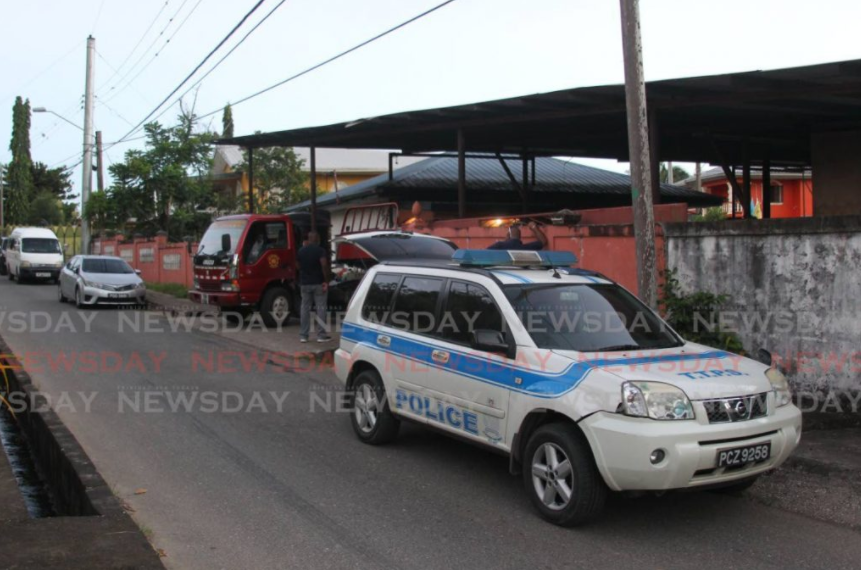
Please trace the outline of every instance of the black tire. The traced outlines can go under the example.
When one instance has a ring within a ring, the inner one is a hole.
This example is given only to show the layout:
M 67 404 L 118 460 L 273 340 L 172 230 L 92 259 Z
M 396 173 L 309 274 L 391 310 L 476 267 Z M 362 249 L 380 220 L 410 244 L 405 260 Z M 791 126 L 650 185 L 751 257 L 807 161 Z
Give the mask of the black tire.
M 66 303 L 67 301 L 62 291 L 62 289 L 58 284 L 57 288 L 58 292 L 58 299 L 60 303 Z
M 732 483 L 711 489 L 712 492 L 723 494 L 740 494 L 744 492 L 754 485 L 757 481 L 760 475 L 756 475 Z
M 360 441 L 372 445 L 380 445 L 388 443 L 395 439 L 399 430 L 400 422 L 391 412 L 383 383 L 378 373 L 373 370 L 367 370 L 358 374 L 352 385 L 350 398 L 351 410 L 350 416 L 353 429 Z M 370 416 L 366 407 L 364 413 L 360 403 L 367 398 L 370 393 L 374 399 L 373 420 L 369 422 Z
M 289 289 L 280 287 L 275 287 L 265 292 L 260 304 L 260 314 L 265 325 L 269 328 L 275 328 L 286 325 L 289 321 L 294 312 L 293 295 Z M 278 314 L 275 309 L 286 305 L 286 316 L 284 313 Z
M 227 322 L 232 325 L 236 325 L 244 322 L 250 313 L 249 309 L 243 308 L 233 308 L 231 309 L 223 310 L 222 313 Z
M 607 488 L 596 466 L 592 452 L 587 440 L 576 426 L 568 423 L 561 422 L 540 426 L 528 440 L 523 458 L 523 480 L 526 492 L 543 518 L 557 525 L 567 527 L 582 524 L 597 517 L 602 512 L 607 494 Z M 551 469 L 540 469 L 549 466 L 554 462 L 547 456 L 548 452 L 556 457 L 556 465 Z M 540 490 L 549 487 L 553 490 L 540 494 Z M 568 463 L 568 470 L 564 468 L 563 454 Z M 568 493 L 568 501 L 563 497 Z

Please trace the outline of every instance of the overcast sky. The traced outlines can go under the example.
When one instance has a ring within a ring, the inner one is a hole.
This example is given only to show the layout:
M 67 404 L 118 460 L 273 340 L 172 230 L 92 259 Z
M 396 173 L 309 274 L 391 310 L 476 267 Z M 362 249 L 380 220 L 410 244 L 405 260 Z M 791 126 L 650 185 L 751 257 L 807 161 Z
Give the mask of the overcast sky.
M 236 134 L 318 125 L 395 112 L 623 81 L 619 9 L 617 0 L 460 0 L 371 45 L 302 78 L 234 108 Z M 82 125 L 86 36 L 96 37 L 96 126 L 107 143 L 121 138 L 163 100 L 258 0 L 2 0 L 0 24 L 0 161 L 9 161 L 12 106 L 16 94 L 30 99 L 32 107 L 46 107 Z M 645 74 L 651 80 L 784 67 L 861 58 L 858 24 L 861 19 L 861 2 L 854 0 L 641 0 Z M 196 109 L 201 114 L 212 111 L 317 63 L 435 5 L 443 0 L 288 0 L 199 86 Z M 79 161 L 82 132 L 50 114 L 32 115 L 32 157 L 51 166 Z M 268 0 L 209 63 L 213 63 L 281 0 Z M 124 151 L 142 143 L 138 140 L 109 148 L 106 163 L 121 161 Z M 174 107 L 160 119 L 170 123 L 176 116 Z M 627 167 L 607 160 L 604 165 L 621 171 Z M 213 117 L 212 127 L 220 131 L 220 113 Z M 74 173 L 75 189 L 80 187 L 80 168 Z

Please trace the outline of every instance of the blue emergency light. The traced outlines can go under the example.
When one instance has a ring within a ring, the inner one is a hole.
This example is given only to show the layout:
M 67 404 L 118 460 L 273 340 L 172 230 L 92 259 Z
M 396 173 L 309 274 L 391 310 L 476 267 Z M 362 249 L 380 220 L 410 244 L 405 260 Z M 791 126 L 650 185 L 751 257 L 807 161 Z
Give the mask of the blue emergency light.
M 452 260 L 460 265 L 478 267 L 503 266 L 544 267 L 550 268 L 555 267 L 569 267 L 577 263 L 578 259 L 572 252 L 562 251 L 499 250 L 482 250 L 460 249 L 454 252 Z

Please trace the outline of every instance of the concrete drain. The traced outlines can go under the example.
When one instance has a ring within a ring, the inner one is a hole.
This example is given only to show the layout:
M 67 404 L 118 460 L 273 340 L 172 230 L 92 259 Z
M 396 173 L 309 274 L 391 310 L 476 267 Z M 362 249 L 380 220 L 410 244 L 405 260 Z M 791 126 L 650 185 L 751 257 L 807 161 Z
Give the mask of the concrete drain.
M 21 432 L 17 423 L 8 410 L 0 403 L 0 442 L 11 467 L 29 514 L 33 518 L 42 518 L 55 516 L 56 512 L 53 506 L 46 486 L 38 473 L 26 439 Z

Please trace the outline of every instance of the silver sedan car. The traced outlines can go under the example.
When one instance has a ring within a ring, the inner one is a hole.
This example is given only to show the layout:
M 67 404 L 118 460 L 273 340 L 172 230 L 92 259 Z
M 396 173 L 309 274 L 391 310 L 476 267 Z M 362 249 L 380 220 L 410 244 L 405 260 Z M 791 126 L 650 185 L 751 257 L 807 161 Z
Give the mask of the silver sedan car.
M 58 295 L 60 302 L 74 301 L 78 307 L 100 304 L 127 305 L 144 305 L 146 301 L 146 287 L 138 272 L 122 259 L 118 257 L 87 255 L 80 255 L 72 258 L 61 271 L 59 276 Z

